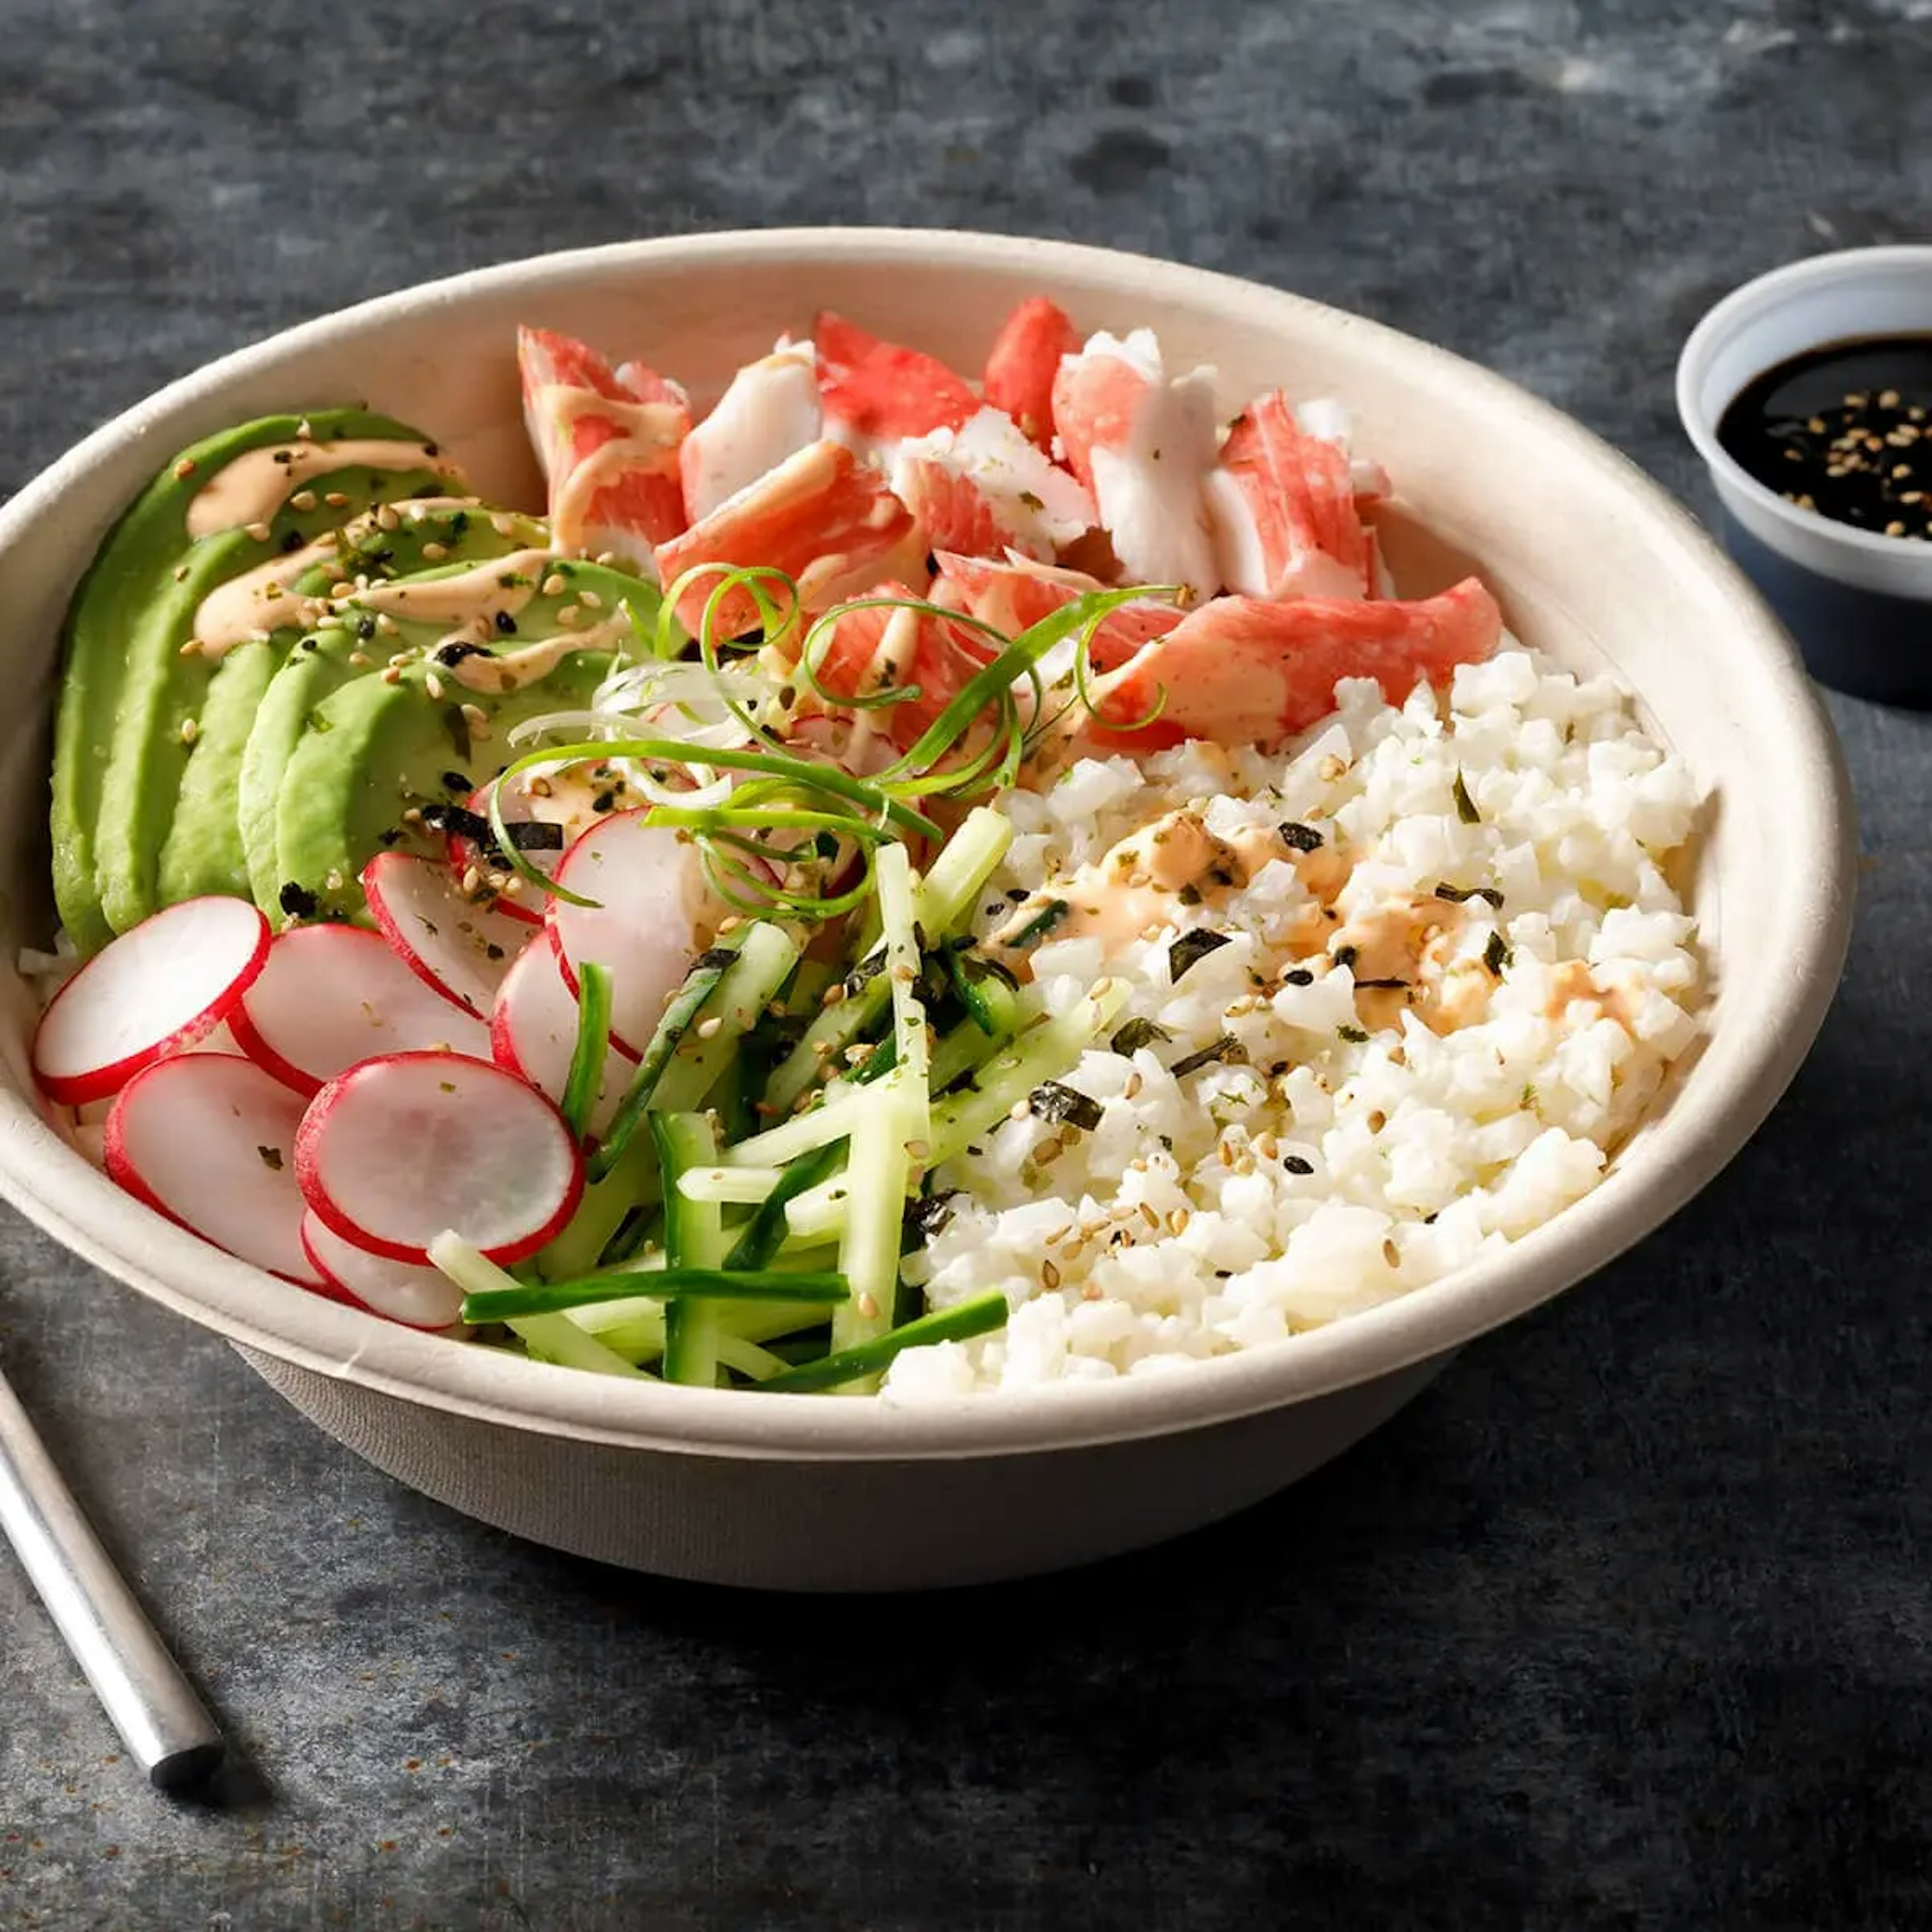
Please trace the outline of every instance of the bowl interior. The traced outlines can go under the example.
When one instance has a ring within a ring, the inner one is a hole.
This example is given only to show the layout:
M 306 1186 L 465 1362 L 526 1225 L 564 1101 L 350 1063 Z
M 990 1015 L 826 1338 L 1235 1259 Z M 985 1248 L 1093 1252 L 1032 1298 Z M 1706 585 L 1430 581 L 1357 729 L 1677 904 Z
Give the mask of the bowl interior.
M 998 322 L 1023 295 L 1052 294 L 1084 328 L 1154 327 L 1172 366 L 1214 363 L 1228 410 L 1267 386 L 1341 398 L 1356 412 L 1359 445 L 1390 469 L 1399 495 L 1384 520 L 1388 554 L 1406 592 L 1428 592 L 1478 565 L 1519 637 L 1577 668 L 1612 668 L 1693 770 L 1708 800 L 1690 890 L 1714 989 L 1706 1048 L 1597 1192 L 1495 1262 L 1280 1348 L 1208 1365 L 1194 1374 L 907 1413 L 868 1404 L 615 1385 L 401 1331 L 265 1278 L 156 1220 L 89 1169 L 40 1118 L 26 1073 L 31 1004 L 11 973 L 0 974 L 0 1184 L 20 1205 L 94 1261 L 194 1317 L 268 1353 L 446 1408 L 557 1432 L 758 1456 L 955 1455 L 1167 1430 L 1316 1394 L 1434 1355 L 1556 1292 L 1642 1234 L 1711 1178 L 1762 1118 L 1808 1047 L 1836 980 L 1848 920 L 1850 817 L 1834 741 L 1780 632 L 1696 527 L 1613 452 L 1498 377 L 1373 324 L 1247 284 L 1099 250 L 968 236 L 827 230 L 700 238 L 590 251 L 466 277 L 350 310 L 213 364 L 98 433 L 0 512 L 0 601 L 10 617 L 0 650 L 17 702 L 0 721 L 0 794 L 10 808 L 0 871 L 0 946 L 46 943 L 46 714 L 65 599 L 113 514 L 180 445 L 247 416 L 359 398 L 414 422 L 453 450 L 484 494 L 535 506 L 540 499 L 521 424 L 513 348 L 518 322 L 542 323 L 637 356 L 710 395 L 784 328 L 803 334 L 823 305 L 976 370 Z

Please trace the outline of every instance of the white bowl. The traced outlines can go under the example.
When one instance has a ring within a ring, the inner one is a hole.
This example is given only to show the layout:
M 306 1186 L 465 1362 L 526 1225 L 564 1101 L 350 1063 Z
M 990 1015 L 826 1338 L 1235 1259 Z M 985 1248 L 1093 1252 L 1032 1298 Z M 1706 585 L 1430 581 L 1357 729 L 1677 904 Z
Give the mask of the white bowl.
M 1345 399 L 1400 490 L 1383 536 L 1404 589 L 1426 592 L 1478 562 L 1518 634 L 1573 664 L 1613 667 L 1712 796 L 1690 887 L 1716 983 L 1707 1042 L 1598 1190 L 1493 1262 L 1294 1342 L 1167 1376 L 901 1411 L 865 1399 L 762 1396 L 605 1380 L 416 1334 L 278 1284 L 158 1218 L 97 1174 L 41 1117 L 26 1074 L 31 1000 L 10 977 L 0 1036 L 0 1189 L 23 1211 L 98 1266 L 234 1342 L 267 1380 L 327 1430 L 400 1479 L 496 1525 L 564 1549 L 651 1571 L 772 1588 L 896 1588 L 984 1580 L 1054 1568 L 1148 1543 L 1228 1513 L 1292 1482 L 1387 1418 L 1460 1346 L 1573 1284 L 1652 1229 L 1718 1174 L 1764 1117 L 1807 1052 L 1834 991 L 1849 928 L 1854 850 L 1848 790 L 1834 740 L 1778 626 L 1691 520 L 1602 442 L 1497 376 L 1369 322 L 1238 280 L 1103 250 L 958 233 L 837 230 L 709 236 L 568 254 L 455 278 L 358 307 L 226 358 L 166 389 L 91 436 L 0 511 L 0 651 L 16 702 L 0 722 L 0 792 L 16 832 L 0 902 L 0 945 L 46 940 L 45 712 L 65 600 L 112 516 L 178 446 L 242 417 L 359 397 L 424 425 L 491 494 L 535 500 L 513 362 L 518 322 L 558 326 L 711 385 L 826 304 L 970 368 L 1016 298 L 1044 290 L 1088 328 L 1152 325 L 1178 360 L 1218 364 L 1228 405 L 1269 385 Z
M 1687 339 L 1677 365 L 1676 396 L 1680 420 L 1707 467 L 1719 504 L 1719 530 L 1726 547 L 1792 632 L 1813 674 L 1836 688 L 1882 701 L 1932 705 L 1932 544 L 1904 541 L 1841 523 L 1800 508 L 1748 473 L 1719 443 L 1717 430 L 1726 406 L 1752 380 L 1780 363 L 1814 349 L 1860 337 L 1924 334 L 1932 330 L 1932 245 L 1899 245 L 1832 252 L 1786 266 L 1739 286 L 1707 313 Z

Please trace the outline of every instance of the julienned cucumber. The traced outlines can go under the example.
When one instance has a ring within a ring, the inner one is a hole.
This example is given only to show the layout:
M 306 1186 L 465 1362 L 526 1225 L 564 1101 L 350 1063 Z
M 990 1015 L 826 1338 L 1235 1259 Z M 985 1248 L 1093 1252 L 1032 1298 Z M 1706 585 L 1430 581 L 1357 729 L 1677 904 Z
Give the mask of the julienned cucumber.
M 1012 839 L 1012 828 L 1002 814 L 982 806 L 970 812 L 935 860 L 914 893 L 914 922 L 928 946 L 953 934 L 969 915 L 979 892 L 1003 859 Z M 775 1070 L 767 1086 L 766 1100 L 776 1113 L 782 1114 L 824 1076 L 826 1069 L 884 1013 L 892 988 L 883 971 L 874 971 L 842 998 L 818 1013 L 794 1052 Z M 884 848 L 878 856 L 882 861 L 892 848 Z
M 515 1318 L 508 1324 L 532 1358 L 568 1367 L 622 1377 L 640 1378 L 643 1373 L 633 1363 L 606 1346 L 562 1314 L 548 1313 Z M 515 1291 L 521 1286 L 453 1231 L 446 1231 L 430 1244 L 428 1252 L 432 1262 L 469 1297 Z
M 666 1270 L 717 1270 L 727 1252 L 721 1207 L 716 1203 L 692 1201 L 677 1185 L 678 1178 L 687 1166 L 716 1162 L 716 1134 L 709 1117 L 692 1114 L 655 1112 L 648 1116 L 658 1155 L 664 1195 Z M 716 1310 L 709 1301 L 680 1295 L 668 1302 L 663 1372 L 668 1381 L 715 1387 L 718 1371 Z

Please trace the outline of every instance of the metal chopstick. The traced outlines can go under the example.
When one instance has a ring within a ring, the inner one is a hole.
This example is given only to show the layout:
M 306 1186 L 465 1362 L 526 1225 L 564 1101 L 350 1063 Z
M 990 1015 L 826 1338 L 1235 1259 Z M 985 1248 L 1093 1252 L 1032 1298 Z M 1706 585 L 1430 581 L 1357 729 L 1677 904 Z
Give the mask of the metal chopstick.
M 0 1526 L 128 1750 L 158 1787 L 176 1788 L 203 1780 L 218 1766 L 225 1750 L 221 1734 L 110 1558 L 0 1370 Z

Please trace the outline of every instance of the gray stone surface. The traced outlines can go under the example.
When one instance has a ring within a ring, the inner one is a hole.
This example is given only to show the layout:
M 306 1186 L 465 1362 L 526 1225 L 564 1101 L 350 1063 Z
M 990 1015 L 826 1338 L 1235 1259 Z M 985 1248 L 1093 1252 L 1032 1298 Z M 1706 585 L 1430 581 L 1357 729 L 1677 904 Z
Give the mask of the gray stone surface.
M 0 1927 L 423 1928 L 1520 1926 L 1900 1928 L 1932 1922 L 1932 1514 L 1922 1205 L 1932 1168 L 1920 1068 L 1932 1043 L 1922 969 L 1932 922 L 1932 719 L 1839 703 L 1868 853 L 1854 963 L 1817 1051 L 1773 1120 L 1719 1184 L 1636 1255 L 1466 1358 L 1390 1429 L 1297 1492 L 1188 1544 L 1065 1580 L 930 1601 L 858 1605 L 742 1599 L 610 1573 L 512 1543 L 398 1489 L 309 1430 L 219 1345 L 95 1277 L 16 1220 L 0 1222 L 0 1347 L 54 1447 L 230 1725 L 246 1760 L 213 1803 L 167 1804 L 137 1784 L 11 1565 L 0 1561 Z M 1924 237 L 1932 213 L 1932 22 L 1925 0 L 1498 0 L 1487 7 L 903 0 L 877 26 L 859 5 L 297 5 L 295 0 L 4 0 L 0 147 L 0 487 L 15 488 L 94 423 L 213 353 L 307 315 L 430 274 L 559 245 L 698 227 L 839 220 L 976 226 L 1112 242 L 1254 276 L 1375 314 L 1495 365 L 1568 408 L 1701 506 L 1669 398 L 1676 346 L 1703 305 L 1751 272 L 1826 245 Z

